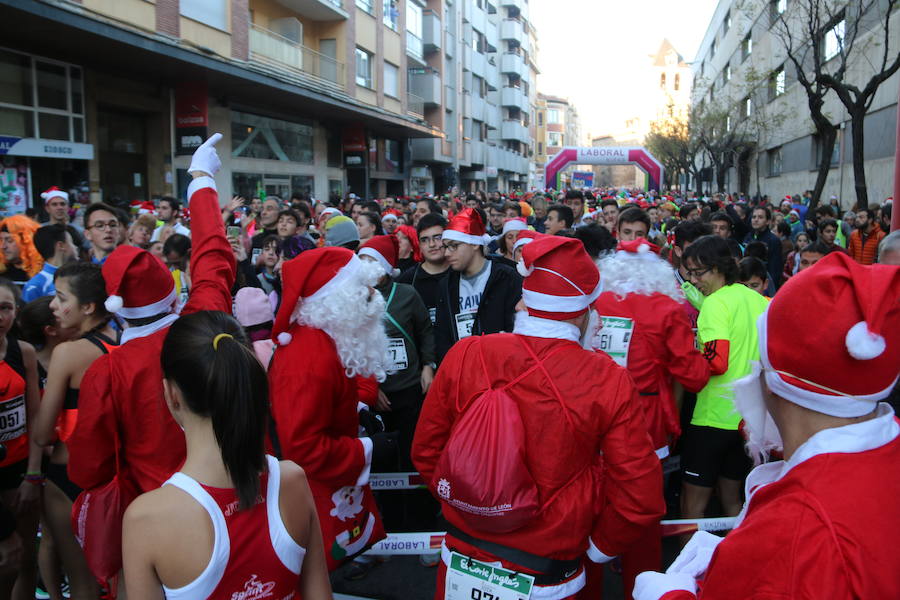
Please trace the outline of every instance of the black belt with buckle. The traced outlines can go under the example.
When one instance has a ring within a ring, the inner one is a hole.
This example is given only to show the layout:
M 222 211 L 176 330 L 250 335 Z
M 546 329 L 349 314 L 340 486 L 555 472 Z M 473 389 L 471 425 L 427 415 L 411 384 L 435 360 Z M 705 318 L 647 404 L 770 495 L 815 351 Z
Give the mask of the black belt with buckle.
M 579 571 L 583 561 L 579 558 L 567 560 L 552 559 L 529 553 L 519 549 L 473 537 L 448 523 L 447 533 L 465 543 L 475 547 L 501 559 L 539 574 L 526 573 L 534 578 L 534 584 L 542 586 L 557 585 L 569 579 Z

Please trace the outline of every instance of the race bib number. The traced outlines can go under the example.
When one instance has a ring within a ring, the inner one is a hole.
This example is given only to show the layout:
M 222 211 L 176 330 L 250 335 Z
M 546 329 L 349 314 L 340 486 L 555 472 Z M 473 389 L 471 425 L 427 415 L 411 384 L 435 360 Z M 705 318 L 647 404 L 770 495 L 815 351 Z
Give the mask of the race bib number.
M 23 394 L 0 404 L 0 442 L 4 442 L 15 439 L 26 433 L 26 418 L 25 399 Z
M 616 363 L 623 367 L 627 367 L 628 352 L 633 333 L 634 324 L 632 319 L 617 317 L 601 316 L 602 325 L 595 336 L 592 345 L 594 349 L 602 351 L 609 355 Z
M 455 315 L 458 338 L 461 339 L 468 337 L 472 335 L 476 314 L 474 313 L 463 313 Z
M 472 559 L 452 551 L 445 581 L 445 600 L 529 600 L 533 586 L 534 577 L 511 571 Z
M 433 326 L 435 325 L 436 321 L 436 308 L 433 307 L 428 309 L 429 315 L 429 317 Z
M 405 344 L 405 340 L 401 338 L 389 338 L 388 343 L 388 354 L 390 361 L 389 371 L 402 371 L 408 367 L 408 356 Z

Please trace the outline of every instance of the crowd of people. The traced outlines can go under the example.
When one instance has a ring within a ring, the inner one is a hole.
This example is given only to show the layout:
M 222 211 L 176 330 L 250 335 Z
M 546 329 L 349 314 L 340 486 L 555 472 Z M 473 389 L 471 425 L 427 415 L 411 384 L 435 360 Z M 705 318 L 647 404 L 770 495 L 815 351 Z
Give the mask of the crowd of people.
M 364 552 L 390 532 L 447 531 L 440 549 L 419 559 L 436 570 L 437 598 L 601 598 L 605 564 L 615 560 L 627 597 L 639 599 L 805 597 L 898 598 L 898 520 L 886 509 L 900 490 L 900 479 L 890 474 L 900 452 L 896 386 L 900 368 L 900 232 L 888 233 L 893 202 L 845 210 L 837 198 L 812 207 L 810 192 L 781 200 L 612 189 L 456 194 L 437 197 L 313 200 L 304 196 L 219 199 L 215 134 L 193 155 L 186 204 L 170 196 L 126 210 L 102 202 L 74 208 L 66 192 L 53 187 L 42 194 L 44 223 L 19 214 L 0 221 L 0 365 L 0 597 L 93 599 L 124 594 L 138 598 L 331 598 L 330 571 L 361 580 L 379 563 Z M 686 519 L 737 517 L 739 525 L 725 538 L 700 531 L 663 574 L 661 520 L 665 514 Z M 428 489 L 375 494 L 368 483 L 373 472 L 419 472 Z

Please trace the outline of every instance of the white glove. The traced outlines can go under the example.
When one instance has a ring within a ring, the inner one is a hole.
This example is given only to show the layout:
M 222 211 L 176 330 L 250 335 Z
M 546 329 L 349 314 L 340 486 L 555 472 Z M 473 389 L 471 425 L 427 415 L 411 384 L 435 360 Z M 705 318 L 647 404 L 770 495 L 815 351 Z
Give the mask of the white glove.
M 698 531 L 692 537 L 675 560 L 666 571 L 667 574 L 687 574 L 694 578 L 699 578 L 705 574 L 715 549 L 724 538 L 705 531 Z
M 688 575 L 684 574 L 665 574 L 653 571 L 647 571 L 640 574 L 636 577 L 632 596 L 634 600 L 658 600 L 670 591 L 683 590 L 695 594 L 697 590 L 696 580 Z
M 215 146 L 223 137 L 221 133 L 215 133 L 201 145 L 197 149 L 193 154 L 190 166 L 188 170 L 189 173 L 200 172 L 213 176 L 221 169 L 221 162 L 216 151 Z

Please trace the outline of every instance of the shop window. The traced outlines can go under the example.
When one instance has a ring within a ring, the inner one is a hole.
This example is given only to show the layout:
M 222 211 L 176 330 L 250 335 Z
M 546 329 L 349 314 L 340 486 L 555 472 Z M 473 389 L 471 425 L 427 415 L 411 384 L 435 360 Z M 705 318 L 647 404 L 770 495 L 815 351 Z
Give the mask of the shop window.
M 314 130 L 312 122 L 290 122 L 262 116 L 232 111 L 232 156 L 237 157 L 263 159 L 313 164 L 313 144 Z

